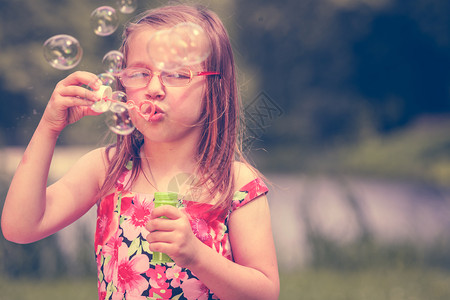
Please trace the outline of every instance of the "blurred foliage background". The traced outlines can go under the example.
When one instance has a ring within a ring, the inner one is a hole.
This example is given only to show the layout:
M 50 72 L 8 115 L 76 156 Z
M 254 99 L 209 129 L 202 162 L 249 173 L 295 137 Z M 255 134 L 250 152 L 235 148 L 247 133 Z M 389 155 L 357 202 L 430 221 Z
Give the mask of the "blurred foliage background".
M 447 0 L 286 0 L 279 1 L 259 0 L 204 0 L 187 2 L 202 3 L 218 13 L 229 31 L 238 67 L 238 79 L 248 121 L 249 155 L 264 172 L 300 174 L 346 174 L 421 182 L 447 190 L 450 186 L 450 4 Z M 123 25 L 132 15 L 120 14 L 121 26 L 112 36 L 97 37 L 89 27 L 89 14 L 98 6 L 115 5 L 115 1 L 61 0 L 0 0 L 0 148 L 25 146 L 30 139 L 56 83 L 75 70 L 86 70 L 97 74 L 102 72 L 101 60 L 105 53 L 119 47 Z M 407 299 L 405 290 L 418 290 L 409 299 L 449 299 L 449 243 L 443 242 L 434 252 L 443 268 L 424 275 L 420 268 L 425 261 L 416 259 L 419 252 L 411 248 L 396 249 L 393 255 L 403 262 L 418 261 L 413 272 L 404 272 L 403 266 L 388 277 L 380 270 L 367 272 L 365 268 L 353 268 L 363 272 L 347 276 L 344 283 L 338 274 L 350 266 L 366 266 L 367 262 L 356 262 L 352 250 L 339 248 L 315 237 L 317 256 L 324 259 L 314 269 L 305 273 L 289 271 L 281 274 L 285 285 L 282 299 L 291 299 L 302 287 L 306 299 Z M 17 290 L 24 283 L 18 279 L 24 276 L 54 278 L 67 272 L 53 236 L 44 241 L 20 247 L 0 239 L 0 290 Z M 43 58 L 42 45 L 47 38 L 62 33 L 77 37 L 85 52 L 81 62 L 74 70 L 64 71 L 53 69 Z M 88 117 L 64 130 L 58 142 L 59 146 L 99 146 L 108 131 L 101 117 Z M 364 260 L 381 251 L 389 265 L 393 252 L 367 241 L 352 246 L 362 250 Z M 79 252 L 79 269 L 71 275 L 81 277 L 96 273 L 89 250 Z M 168 3 L 162 0 L 139 0 L 138 12 Z M 11 175 L 2 170 L 0 176 L 0 197 L 4 200 Z M 45 292 L 54 289 L 39 283 L 28 282 L 30 289 L 42 288 L 41 292 L 49 298 L 59 298 Z M 335 285 L 348 286 L 348 292 L 339 294 Z M 423 284 L 420 288 L 408 286 L 412 279 Z M 323 271 L 324 266 L 336 268 L 338 273 Z M 388 293 L 379 294 L 374 286 L 378 286 Z M 322 289 L 316 282 L 322 281 L 329 289 Z M 84 242 L 90 250 L 91 242 L 87 237 Z M 373 260 L 370 267 L 377 267 L 379 260 Z M 69 289 L 66 282 L 61 282 L 62 289 Z M 95 282 L 88 287 L 95 292 Z M 72 281 L 75 291 L 81 289 Z

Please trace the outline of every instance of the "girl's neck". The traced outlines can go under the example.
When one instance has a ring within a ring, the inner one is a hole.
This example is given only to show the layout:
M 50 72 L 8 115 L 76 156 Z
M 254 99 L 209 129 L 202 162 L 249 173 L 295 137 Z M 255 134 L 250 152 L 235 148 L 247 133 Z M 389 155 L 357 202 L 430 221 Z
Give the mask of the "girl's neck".
M 162 176 L 167 173 L 178 172 L 193 173 L 196 166 L 196 149 L 194 145 L 188 145 L 185 143 L 162 143 L 145 141 L 141 149 L 141 158 L 149 164 L 154 175 L 160 174 Z
M 196 166 L 195 157 L 195 148 L 185 144 L 181 145 L 177 143 L 159 143 L 146 141 L 140 150 L 142 173 L 140 177 L 141 181 L 137 180 L 135 188 L 139 191 L 147 190 L 152 187 L 157 191 L 175 191 L 181 193 L 185 193 L 195 178 L 195 170 Z M 145 182 L 150 185 L 146 189 Z

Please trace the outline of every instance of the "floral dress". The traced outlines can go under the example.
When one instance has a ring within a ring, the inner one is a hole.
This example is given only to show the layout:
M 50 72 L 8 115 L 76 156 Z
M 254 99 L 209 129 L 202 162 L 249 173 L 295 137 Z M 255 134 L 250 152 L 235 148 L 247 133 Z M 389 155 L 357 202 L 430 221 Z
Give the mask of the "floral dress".
M 154 206 L 153 195 L 136 193 L 125 189 L 126 184 L 130 178 L 131 170 L 126 170 L 121 176 L 116 184 L 115 192 L 104 197 L 100 202 L 97 209 L 97 221 L 95 237 L 95 251 L 98 273 L 98 287 L 99 299 L 125 299 L 130 300 L 169 299 L 219 299 L 188 269 L 179 267 L 175 263 L 151 264 L 152 253 L 149 249 L 149 244 L 146 239 L 148 232 L 145 227 Z M 239 189 L 234 195 L 231 207 L 223 213 L 213 213 L 207 212 L 211 204 L 179 199 L 180 210 L 188 217 L 192 230 L 198 239 L 228 259 L 233 260 L 232 252 L 228 234 L 228 221 L 231 213 L 259 196 L 267 193 L 268 189 L 261 179 L 257 178 Z

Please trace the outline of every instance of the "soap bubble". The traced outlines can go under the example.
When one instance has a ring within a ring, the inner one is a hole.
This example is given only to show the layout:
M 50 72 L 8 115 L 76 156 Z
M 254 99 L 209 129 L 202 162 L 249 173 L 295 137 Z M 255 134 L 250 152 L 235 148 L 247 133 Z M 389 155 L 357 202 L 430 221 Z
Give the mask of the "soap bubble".
M 110 73 L 101 73 L 96 76 L 101 80 L 101 81 L 103 85 L 109 86 L 113 89 L 111 90 L 117 90 L 117 81 L 115 77 Z
M 109 129 L 113 132 L 120 135 L 126 135 L 130 134 L 134 131 L 135 127 L 133 124 L 129 115 L 128 109 L 125 103 L 120 103 L 114 102 L 111 106 L 107 115 L 106 123 Z
M 123 62 L 124 58 L 122 53 L 118 51 L 114 50 L 112 50 L 105 54 L 102 61 L 105 71 L 111 73 L 116 74 L 120 72 L 122 70 L 123 66 Z
M 177 36 L 177 35 L 169 29 L 167 30 L 161 30 L 154 33 L 148 42 L 147 49 L 149 56 L 156 68 L 166 71 L 173 71 L 183 66 L 183 58 L 186 56 L 185 51 L 186 47 L 181 42 L 181 37 Z
M 43 48 L 44 52 L 44 56 L 47 62 L 53 67 L 57 69 L 63 70 L 67 70 L 75 67 L 80 62 L 82 57 L 83 51 L 77 39 L 69 35 L 60 34 L 62 35 L 56 35 L 48 39 L 44 43 Z
M 127 97 L 126 93 L 125 93 L 121 91 L 115 91 L 112 93 L 111 100 L 115 102 L 120 102 L 127 103 Z
M 95 9 L 91 14 L 90 19 L 90 23 L 93 30 L 96 35 L 102 36 L 106 36 L 110 35 L 115 32 L 119 24 L 119 19 L 115 9 L 109 6 L 103 6 Z
M 172 28 L 172 34 L 173 34 L 180 39 L 179 43 L 184 49 L 185 56 L 183 58 L 183 65 L 192 65 L 200 63 L 206 59 L 209 55 L 211 51 L 210 41 L 208 37 L 204 31 L 201 26 L 190 22 L 184 22 L 179 24 Z
M 136 10 L 137 6 L 137 1 L 135 0 L 116 0 L 116 4 L 119 9 L 120 12 L 126 14 L 130 14 L 134 12 Z

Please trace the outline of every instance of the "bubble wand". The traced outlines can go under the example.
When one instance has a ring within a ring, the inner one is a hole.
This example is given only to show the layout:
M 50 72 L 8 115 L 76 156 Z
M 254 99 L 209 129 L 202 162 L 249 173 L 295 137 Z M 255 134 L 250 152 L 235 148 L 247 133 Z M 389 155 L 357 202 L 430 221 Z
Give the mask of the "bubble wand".
M 114 99 L 111 87 L 102 85 L 95 93 L 100 100 L 96 101 L 91 107 L 91 109 L 99 113 L 110 112 L 111 116 L 107 118 L 106 122 L 110 130 L 119 135 L 128 135 L 134 131 L 135 127 L 132 123 L 129 113 L 130 110 L 134 110 L 138 115 L 148 122 L 152 120 L 149 119 L 154 115 L 156 109 L 154 104 L 148 100 L 142 101 L 138 106 L 133 100 L 121 101 Z M 114 92 L 120 94 L 119 99 L 121 98 L 126 99 L 124 92 Z

